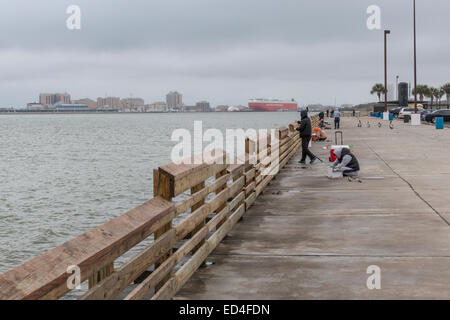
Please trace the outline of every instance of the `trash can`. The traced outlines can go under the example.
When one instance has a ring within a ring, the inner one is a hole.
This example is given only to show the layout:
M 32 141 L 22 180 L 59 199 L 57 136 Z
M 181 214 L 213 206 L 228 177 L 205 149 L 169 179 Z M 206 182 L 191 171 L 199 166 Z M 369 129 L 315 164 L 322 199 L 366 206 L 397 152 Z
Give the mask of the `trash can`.
M 444 121 L 443 117 L 436 117 L 435 119 L 436 129 L 444 129 Z
M 409 115 L 405 115 L 404 118 L 404 123 L 409 123 L 411 116 Z
M 376 113 L 375 115 L 378 119 L 380 117 L 380 113 Z
M 384 117 L 384 113 L 380 113 L 380 118 L 383 119 Z
M 389 116 L 389 120 L 392 121 L 394 120 L 394 114 L 390 113 Z

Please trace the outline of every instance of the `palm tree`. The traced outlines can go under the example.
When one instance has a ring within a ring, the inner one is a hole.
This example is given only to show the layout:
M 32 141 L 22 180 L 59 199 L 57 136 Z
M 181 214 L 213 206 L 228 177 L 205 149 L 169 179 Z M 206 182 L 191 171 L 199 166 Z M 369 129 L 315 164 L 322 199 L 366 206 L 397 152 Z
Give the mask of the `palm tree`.
M 441 88 L 444 92 L 446 94 L 447 102 L 447 109 L 449 108 L 450 102 L 450 83 L 448 83 L 444 84 Z
M 417 94 L 419 95 L 420 101 L 421 102 L 423 103 L 424 99 L 424 96 L 428 96 L 426 95 L 429 94 L 429 87 L 426 85 L 418 85 L 417 88 Z M 415 95 L 416 89 L 415 87 L 412 92 L 413 94 L 414 95 Z
M 439 107 L 440 110 L 440 106 L 441 100 L 442 98 L 445 94 L 444 90 L 441 88 L 436 88 L 434 92 L 434 95 L 436 99 L 436 102 Z
M 430 98 L 431 106 L 432 109 L 433 105 L 433 104 L 436 93 L 439 90 L 433 87 L 429 87 L 426 93 L 425 94 L 426 97 L 429 98 Z
M 377 94 L 380 103 L 381 99 L 381 94 L 385 93 L 385 89 L 383 84 L 379 83 L 376 83 L 372 88 L 370 93 L 373 95 L 373 94 Z

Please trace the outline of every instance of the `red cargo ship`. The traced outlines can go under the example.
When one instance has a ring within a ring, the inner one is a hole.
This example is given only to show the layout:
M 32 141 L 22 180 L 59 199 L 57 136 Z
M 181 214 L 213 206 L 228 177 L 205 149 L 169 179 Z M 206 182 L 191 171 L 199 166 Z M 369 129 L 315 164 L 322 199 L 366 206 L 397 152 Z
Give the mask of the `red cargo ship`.
M 298 111 L 298 103 L 294 99 L 288 100 L 265 99 L 250 99 L 248 103 L 249 108 L 254 111 L 272 112 L 279 111 Z

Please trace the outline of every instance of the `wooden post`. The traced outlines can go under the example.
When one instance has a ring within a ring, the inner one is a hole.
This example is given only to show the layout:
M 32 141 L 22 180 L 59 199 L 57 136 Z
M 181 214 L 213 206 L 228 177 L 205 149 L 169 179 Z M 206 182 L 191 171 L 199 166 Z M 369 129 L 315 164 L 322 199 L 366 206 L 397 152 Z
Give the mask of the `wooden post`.
M 252 140 L 250 139 L 252 138 L 247 138 L 245 142 L 245 152 L 247 156 L 247 157 L 245 160 L 246 162 L 249 161 L 249 164 L 254 165 L 256 164 L 256 161 L 254 160 L 258 160 L 251 157 L 254 157 L 257 153 L 256 142 Z
M 168 201 L 172 201 L 172 194 L 170 188 L 170 182 L 167 176 L 161 174 L 160 169 L 154 169 L 153 172 L 154 193 L 154 197 L 159 196 L 163 198 Z M 154 233 L 154 240 L 156 240 L 172 228 L 172 220 L 170 222 L 163 226 Z M 169 251 L 166 255 L 159 259 L 159 261 L 155 263 L 155 270 L 166 260 L 173 254 L 173 250 L 169 250 Z M 159 290 L 170 277 L 171 275 L 170 273 L 162 282 L 155 287 L 155 292 Z
M 98 283 L 110 275 L 114 272 L 114 262 L 112 262 L 95 273 L 89 277 L 88 282 L 88 288 L 90 289 Z
M 205 188 L 205 182 L 202 182 L 197 185 L 191 188 L 191 195 L 195 193 L 200 191 Z M 197 225 L 191 233 L 191 237 L 195 235 L 198 231 L 204 227 L 206 223 L 206 220 L 204 220 L 198 225 Z M 198 209 L 200 207 L 205 204 L 205 200 L 203 197 L 203 199 L 196 203 L 191 207 L 191 213 Z M 205 242 L 205 240 L 202 240 L 194 249 L 191 253 L 195 253 Z
M 216 195 L 227 188 L 227 184 L 226 183 L 221 186 L 215 191 Z M 216 179 L 217 179 L 227 174 L 227 170 L 225 169 L 216 174 Z M 226 206 L 226 201 L 221 205 L 220 205 L 216 211 L 216 214 L 223 210 Z M 223 217 L 225 218 L 217 225 L 217 229 L 221 227 L 223 223 L 225 223 L 227 219 L 227 217 Z

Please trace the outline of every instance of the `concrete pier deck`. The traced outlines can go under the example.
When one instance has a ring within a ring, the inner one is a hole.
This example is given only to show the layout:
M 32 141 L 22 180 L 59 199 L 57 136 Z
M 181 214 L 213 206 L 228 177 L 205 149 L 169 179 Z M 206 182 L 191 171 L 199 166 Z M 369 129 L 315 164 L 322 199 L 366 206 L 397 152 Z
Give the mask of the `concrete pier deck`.
M 303 170 L 297 163 L 300 153 L 296 155 L 264 191 L 253 206 L 208 259 L 213 264 L 198 270 L 178 294 L 177 299 L 433 299 L 450 299 L 450 130 L 435 130 L 433 126 L 415 127 L 396 121 L 394 130 L 389 129 L 386 121 L 381 120 L 382 128 L 377 127 L 378 119 L 362 118 L 364 128 L 357 128 L 357 119 L 343 117 L 341 127 L 344 132 L 344 142 L 351 145 L 361 164 L 361 183 L 344 180 L 327 180 L 326 165 L 317 165 Z M 369 290 L 366 285 L 367 269 L 371 264 L 381 268 L 381 290 Z M 329 142 L 313 143 L 312 151 L 327 161 L 328 151 L 323 149 Z M 328 131 L 329 136 L 334 140 L 334 131 Z M 368 129 L 367 120 L 372 124 Z

